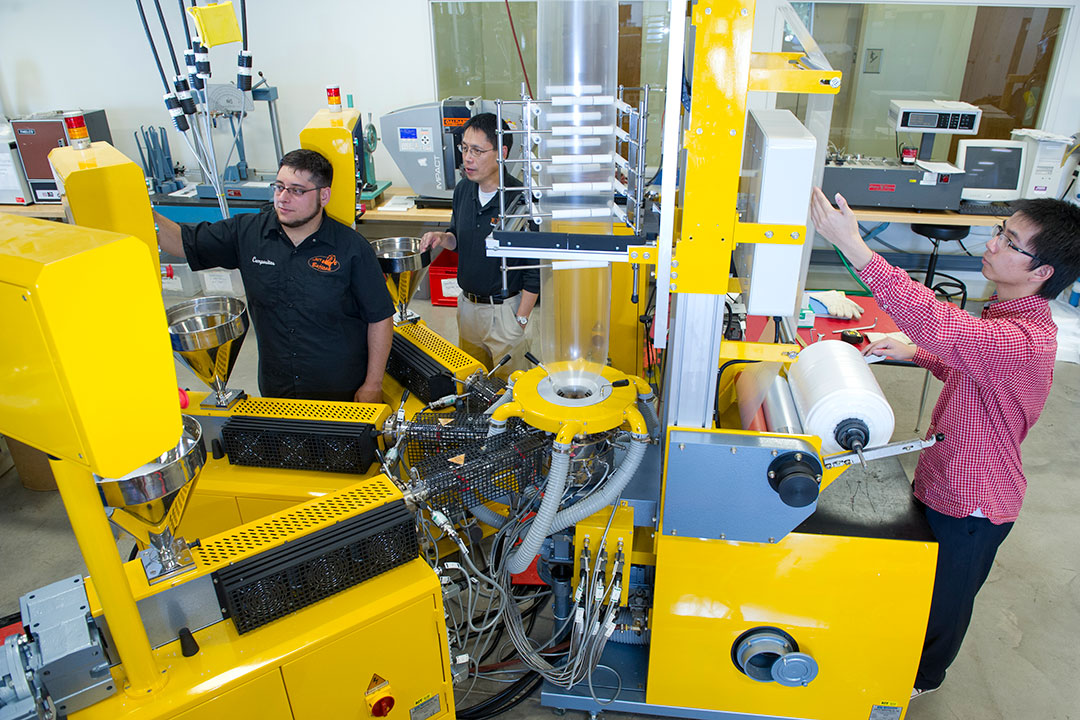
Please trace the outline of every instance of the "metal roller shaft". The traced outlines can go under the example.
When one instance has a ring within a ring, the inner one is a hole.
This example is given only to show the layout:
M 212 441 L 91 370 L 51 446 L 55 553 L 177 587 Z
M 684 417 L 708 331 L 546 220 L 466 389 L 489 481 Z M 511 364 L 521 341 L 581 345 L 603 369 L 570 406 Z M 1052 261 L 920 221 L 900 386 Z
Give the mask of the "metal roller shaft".
M 767 429 L 772 432 L 791 434 L 803 434 L 803 428 L 787 379 L 778 374 L 767 390 L 763 403 L 763 408 Z

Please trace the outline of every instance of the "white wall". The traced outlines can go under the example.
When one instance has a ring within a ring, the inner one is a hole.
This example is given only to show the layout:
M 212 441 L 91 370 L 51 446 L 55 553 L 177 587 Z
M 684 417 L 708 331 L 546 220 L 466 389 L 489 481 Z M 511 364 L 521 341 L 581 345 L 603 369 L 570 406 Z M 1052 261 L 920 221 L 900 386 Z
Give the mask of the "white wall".
M 357 107 L 378 117 L 389 110 L 435 99 L 428 0 L 400 0 L 396 2 L 309 0 L 303 3 L 274 0 L 250 0 L 249 25 L 254 63 L 279 89 L 283 144 L 287 150 L 296 146 L 298 133 L 313 113 L 324 105 L 324 85 L 337 83 L 354 96 Z M 140 125 L 171 125 L 161 100 L 161 88 L 133 2 L 110 0 L 93 4 L 71 0 L 0 0 L 0 113 L 9 116 L 54 109 L 107 107 L 116 146 L 132 157 L 137 155 L 132 134 Z M 1039 127 L 1070 135 L 1080 130 L 1080 25 L 1080 0 L 1059 0 L 1050 4 L 1070 9 L 1058 47 L 1058 59 Z M 266 111 L 261 103 L 245 125 L 249 163 L 257 168 L 275 169 Z M 773 9 L 774 0 L 758 0 L 756 49 L 771 50 L 767 28 L 775 28 L 775 43 L 779 44 L 779 30 Z M 236 45 L 215 48 L 212 56 L 216 83 L 234 78 Z M 378 177 L 405 182 L 383 147 L 376 152 Z M 162 0 L 175 42 L 183 42 L 176 0 Z M 1017 5 L 1019 0 L 952 0 L 951 5 Z M 173 155 L 190 165 L 186 149 L 173 131 Z M 142 0 L 153 18 L 152 0 Z M 898 4 L 910 4 L 912 0 L 893 0 Z
M 337 2 L 329 0 L 252 0 L 248 1 L 249 48 L 253 54 L 255 71 L 262 71 L 279 92 L 278 106 L 284 150 L 298 148 L 298 134 L 316 110 L 325 106 L 325 85 L 340 84 L 343 95 L 353 93 L 356 107 L 365 114 L 372 111 L 377 127 L 379 116 L 394 109 L 435 99 L 428 2 L 424 0 Z M 115 0 L 89 4 L 72 0 L 0 0 L 0 111 L 10 117 L 44 110 L 105 107 L 115 145 L 131 158 L 138 158 L 133 132 L 143 125 L 167 126 L 174 158 L 192 168 L 196 165 L 172 126 L 162 100 L 162 89 L 134 2 Z M 243 125 L 249 165 L 261 170 L 277 171 L 265 103 L 259 103 Z M 213 82 L 235 81 L 235 60 L 239 42 L 212 49 Z M 381 145 L 376 155 L 377 176 L 403 185 L 405 180 Z M 161 0 L 175 46 L 184 44 L 177 0 Z M 143 0 L 160 52 L 163 43 L 152 0 Z M 229 136 L 227 129 L 218 133 L 217 147 L 223 162 Z M 163 57 L 169 76 L 172 64 Z

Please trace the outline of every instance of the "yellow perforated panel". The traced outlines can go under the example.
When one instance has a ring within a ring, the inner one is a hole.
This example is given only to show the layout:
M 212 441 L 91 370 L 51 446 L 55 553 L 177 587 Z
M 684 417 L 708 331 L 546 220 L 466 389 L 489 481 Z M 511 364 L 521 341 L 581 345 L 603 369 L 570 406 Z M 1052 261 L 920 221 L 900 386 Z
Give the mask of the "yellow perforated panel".
M 401 497 L 400 491 L 386 477 L 376 477 L 346 489 L 277 513 L 255 524 L 250 524 L 209 539 L 191 551 L 201 569 L 211 571 L 217 566 L 237 561 L 251 555 L 281 544 L 300 535 L 305 535 L 367 510 L 373 509 Z
M 397 327 L 394 330 L 411 341 L 429 355 L 449 369 L 457 378 L 464 379 L 475 370 L 482 369 L 482 365 L 476 360 L 425 325 L 417 324 L 409 324 Z
M 337 402 L 249 397 L 233 406 L 230 411 L 234 415 L 347 422 L 379 423 L 389 409 L 386 405 Z

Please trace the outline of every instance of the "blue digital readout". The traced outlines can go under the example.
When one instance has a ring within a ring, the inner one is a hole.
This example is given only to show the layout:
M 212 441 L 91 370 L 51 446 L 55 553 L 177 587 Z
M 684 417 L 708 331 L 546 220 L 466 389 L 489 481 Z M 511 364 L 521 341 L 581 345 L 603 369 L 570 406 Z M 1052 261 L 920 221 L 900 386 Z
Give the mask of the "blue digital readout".
M 416 128 L 399 128 L 399 139 L 417 139 L 418 136 Z

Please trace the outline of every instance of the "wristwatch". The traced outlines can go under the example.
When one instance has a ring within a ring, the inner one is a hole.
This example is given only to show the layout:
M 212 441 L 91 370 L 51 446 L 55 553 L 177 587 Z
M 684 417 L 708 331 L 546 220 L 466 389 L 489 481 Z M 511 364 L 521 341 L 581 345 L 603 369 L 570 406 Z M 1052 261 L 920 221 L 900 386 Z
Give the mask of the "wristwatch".
M 527 325 L 529 321 L 529 317 L 520 316 L 516 316 L 517 321 L 523 328 Z

